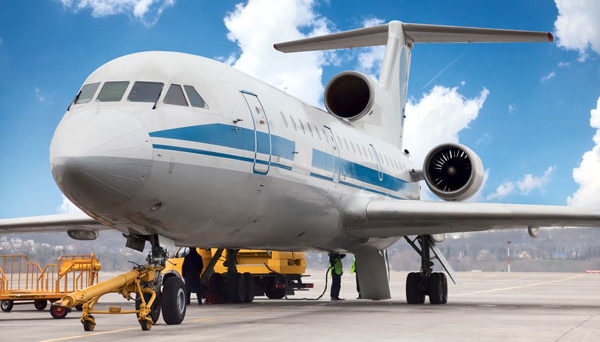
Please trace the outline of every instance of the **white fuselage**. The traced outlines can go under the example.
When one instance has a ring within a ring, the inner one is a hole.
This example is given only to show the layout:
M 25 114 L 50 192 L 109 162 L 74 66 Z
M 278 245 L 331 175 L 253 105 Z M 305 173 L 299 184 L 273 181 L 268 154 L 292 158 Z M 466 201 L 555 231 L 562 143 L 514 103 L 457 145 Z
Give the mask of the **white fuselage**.
M 71 200 L 90 215 L 126 233 L 163 235 L 182 245 L 209 247 L 243 247 L 289 249 L 351 250 L 365 244 L 381 248 L 391 245 L 398 238 L 360 239 L 352 236 L 344 228 L 355 210 L 364 210 L 366 201 L 375 198 L 419 199 L 419 185 L 411 181 L 409 158 L 401 149 L 364 133 L 348 122 L 337 118 L 219 62 L 188 54 L 165 52 L 145 52 L 122 57 L 109 62 L 92 73 L 84 84 L 101 82 L 94 98 L 88 103 L 72 105 L 57 128 L 51 147 L 51 168 L 60 188 Z M 162 103 L 171 84 L 194 86 L 209 108 L 175 105 Z M 162 82 L 164 87 L 154 109 L 154 103 L 129 102 L 127 97 L 135 81 Z M 99 102 L 95 99 L 106 81 L 129 81 L 121 101 Z

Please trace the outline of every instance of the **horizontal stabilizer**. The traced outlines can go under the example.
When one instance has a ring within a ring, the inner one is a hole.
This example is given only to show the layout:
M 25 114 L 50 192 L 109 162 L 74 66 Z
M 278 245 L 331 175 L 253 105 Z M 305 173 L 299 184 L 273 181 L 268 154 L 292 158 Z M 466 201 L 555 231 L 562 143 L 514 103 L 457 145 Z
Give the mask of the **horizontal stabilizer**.
M 394 22 L 388 24 L 336 33 L 287 42 L 274 44 L 275 49 L 284 52 L 296 52 L 374 46 L 387 44 L 390 24 L 395 23 L 401 24 L 407 41 L 414 43 L 472 43 L 495 42 L 552 42 L 554 39 L 552 34 L 548 32 L 511 30 L 465 27 L 417 24 Z
M 403 29 L 405 34 L 408 39 L 415 43 L 477 43 L 520 42 L 552 42 L 554 39 L 552 34 L 548 32 L 526 31 L 480 28 L 468 27 L 446 26 L 417 24 L 403 23 Z

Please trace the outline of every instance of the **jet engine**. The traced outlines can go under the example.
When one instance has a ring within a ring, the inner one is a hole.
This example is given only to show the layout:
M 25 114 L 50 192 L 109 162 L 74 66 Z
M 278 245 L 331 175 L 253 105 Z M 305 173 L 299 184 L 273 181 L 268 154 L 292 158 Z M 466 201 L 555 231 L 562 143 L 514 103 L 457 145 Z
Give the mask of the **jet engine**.
M 327 110 L 333 115 L 339 118 L 347 119 L 351 121 L 355 121 L 372 112 L 376 106 L 376 95 L 379 88 L 378 84 L 367 76 L 359 72 L 353 71 L 344 71 L 334 76 L 328 83 L 325 89 L 324 100 Z
M 465 200 L 473 196 L 480 188 L 483 182 L 484 172 L 481 160 L 472 150 L 465 146 L 457 144 L 448 143 L 439 145 L 431 150 L 425 158 L 423 168 L 423 177 L 430 190 L 440 198 L 447 201 L 460 201 Z

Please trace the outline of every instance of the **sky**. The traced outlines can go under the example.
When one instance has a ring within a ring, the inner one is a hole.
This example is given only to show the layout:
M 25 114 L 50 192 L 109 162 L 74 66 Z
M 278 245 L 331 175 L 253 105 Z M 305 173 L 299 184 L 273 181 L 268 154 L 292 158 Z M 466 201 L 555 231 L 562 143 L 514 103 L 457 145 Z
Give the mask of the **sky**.
M 83 81 L 93 70 L 114 58 L 139 51 L 156 50 L 179 51 L 217 59 L 292 94 L 309 103 L 321 106 L 324 86 L 333 75 L 344 70 L 356 70 L 377 77 L 384 47 L 325 52 L 283 54 L 273 50 L 272 43 L 379 24 L 394 20 L 418 23 L 548 31 L 555 35 L 556 43 L 482 44 L 416 44 L 412 53 L 404 147 L 410 150 L 417 166 L 430 148 L 442 142 L 459 142 L 472 148 L 482 159 L 486 173 L 485 184 L 473 201 L 566 205 L 600 205 L 600 2 L 595 0 L 409 1 L 257 0 L 239 1 L 143 0 L 56 0 L 18 1 L 0 0 L 0 217 L 49 214 L 73 210 L 55 184 L 49 169 L 49 146 L 55 128 Z

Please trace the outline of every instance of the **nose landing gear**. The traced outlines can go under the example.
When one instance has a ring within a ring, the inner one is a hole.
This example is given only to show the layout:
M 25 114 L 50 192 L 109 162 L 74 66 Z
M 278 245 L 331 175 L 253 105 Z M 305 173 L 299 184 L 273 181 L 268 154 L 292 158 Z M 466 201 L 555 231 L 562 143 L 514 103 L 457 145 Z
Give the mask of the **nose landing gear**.
M 147 259 L 148 265 L 138 265 L 130 271 L 82 290 L 69 294 L 53 305 L 55 309 L 67 310 L 78 305 L 82 305 L 83 312 L 80 320 L 85 331 L 93 331 L 97 322 L 92 314 L 136 314 L 142 330 L 150 330 L 153 324 L 157 321 L 162 308 L 164 321 L 170 325 L 179 324 L 183 321 L 186 311 L 186 301 L 184 281 L 173 274 L 163 279 L 161 272 L 165 265 L 168 252 L 159 245 L 157 236 L 151 236 L 146 238 L 151 241 L 152 247 Z M 105 311 L 95 310 L 94 307 L 100 298 L 107 293 L 118 293 L 128 300 L 133 300 L 132 294 L 136 295 L 136 310 L 121 310 L 121 307 L 112 307 Z M 137 242 L 136 249 L 143 250 L 144 243 Z M 141 236 L 135 239 L 143 239 Z

